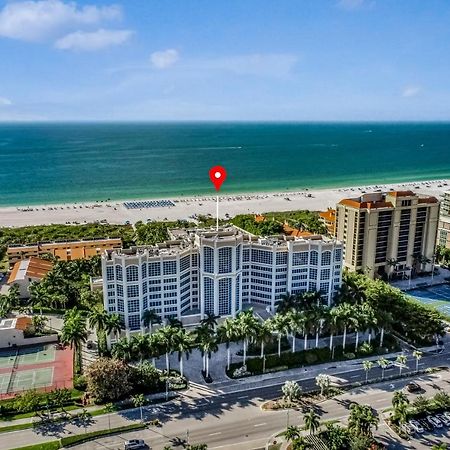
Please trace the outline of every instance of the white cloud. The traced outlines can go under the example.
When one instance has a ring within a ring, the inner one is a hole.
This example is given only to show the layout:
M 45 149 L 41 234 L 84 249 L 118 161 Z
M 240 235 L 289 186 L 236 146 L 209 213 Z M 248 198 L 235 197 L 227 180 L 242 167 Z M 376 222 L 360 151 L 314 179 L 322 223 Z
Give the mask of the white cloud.
M 91 26 L 107 20 L 111 20 L 120 19 L 122 15 L 120 7 L 116 5 L 103 6 L 87 5 L 78 7 L 75 2 L 65 2 L 61 0 L 32 0 L 7 3 L 0 12 L 0 36 L 21 40 L 30 41 L 41 41 L 55 37 L 62 32 L 66 32 L 84 26 Z
M 416 86 L 408 86 L 403 89 L 402 94 L 403 97 L 413 97 L 420 93 L 420 87 Z
M 77 31 L 69 34 L 59 39 L 55 43 L 55 47 L 62 50 L 89 51 L 94 51 L 101 50 L 108 47 L 125 43 L 130 38 L 133 33 L 131 30 L 114 30 L 101 29 L 91 32 Z
M 4 106 L 8 106 L 12 105 L 12 101 L 9 99 L 5 97 L 0 97 L 0 107 Z
M 339 0 L 337 4 L 340 8 L 348 10 L 354 10 L 359 8 L 363 6 L 365 2 L 364 0 Z
M 168 49 L 163 51 L 159 51 L 152 53 L 150 58 L 151 62 L 155 68 L 160 69 L 165 69 L 169 67 L 174 65 L 179 59 L 179 54 L 177 50 L 173 49 Z

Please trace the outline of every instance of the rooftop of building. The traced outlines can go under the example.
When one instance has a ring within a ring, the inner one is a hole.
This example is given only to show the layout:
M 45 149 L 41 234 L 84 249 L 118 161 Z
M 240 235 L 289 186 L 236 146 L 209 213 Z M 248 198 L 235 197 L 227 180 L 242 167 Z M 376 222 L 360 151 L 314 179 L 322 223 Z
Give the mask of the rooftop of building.
M 167 230 L 171 239 L 164 242 L 151 246 L 134 246 L 128 249 L 112 250 L 108 250 L 104 253 L 109 259 L 113 254 L 135 256 L 140 254 L 149 256 L 172 255 L 178 254 L 184 250 L 193 249 L 197 247 L 198 239 L 209 239 L 221 241 L 225 241 L 231 238 L 236 238 L 241 237 L 244 243 L 250 242 L 268 246 L 286 246 L 288 241 L 306 242 L 311 240 L 329 242 L 334 242 L 333 238 L 293 229 L 297 231 L 290 235 L 279 234 L 279 235 L 262 237 L 254 235 L 233 225 L 221 227 L 217 230 L 214 228 L 179 228 Z
M 3 330 L 9 330 L 13 329 L 22 330 L 22 331 L 26 329 L 30 326 L 32 322 L 31 318 L 27 317 L 23 316 L 25 317 L 11 318 L 0 319 L 0 332 Z
M 416 200 L 420 204 L 433 204 L 439 202 L 437 198 L 432 196 L 422 196 L 412 191 L 408 190 L 406 191 L 395 191 L 383 192 L 367 193 L 355 198 L 342 199 L 338 204 L 358 209 L 372 209 L 393 208 L 398 198 Z
M 11 273 L 8 280 L 8 284 L 9 284 L 29 278 L 42 279 L 47 273 L 51 271 L 53 265 L 50 261 L 34 257 L 25 260 L 19 261 L 15 263 Z
M 93 238 L 91 239 L 58 240 L 52 241 L 42 241 L 34 243 L 22 244 L 12 244 L 8 246 L 8 251 L 13 248 L 15 252 L 19 248 L 30 248 L 42 246 L 57 246 L 78 245 L 82 244 L 89 245 L 95 243 L 105 242 L 110 243 L 118 243 L 118 244 L 122 242 L 121 238 Z

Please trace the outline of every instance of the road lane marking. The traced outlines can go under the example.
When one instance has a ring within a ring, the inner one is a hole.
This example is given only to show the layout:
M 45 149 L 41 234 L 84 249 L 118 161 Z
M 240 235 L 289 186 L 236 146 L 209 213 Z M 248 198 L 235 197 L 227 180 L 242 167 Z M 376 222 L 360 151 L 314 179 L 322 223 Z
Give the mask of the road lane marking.
M 217 432 L 209 434 L 209 436 L 213 436 L 222 434 L 222 432 Z
M 245 396 L 236 397 L 239 399 L 244 399 L 248 398 L 248 395 L 243 395 Z
M 358 375 L 354 375 L 349 378 L 356 378 L 360 377 L 359 373 Z
M 267 425 L 266 423 L 262 423 L 260 424 L 255 424 L 254 427 L 258 427 L 262 426 Z

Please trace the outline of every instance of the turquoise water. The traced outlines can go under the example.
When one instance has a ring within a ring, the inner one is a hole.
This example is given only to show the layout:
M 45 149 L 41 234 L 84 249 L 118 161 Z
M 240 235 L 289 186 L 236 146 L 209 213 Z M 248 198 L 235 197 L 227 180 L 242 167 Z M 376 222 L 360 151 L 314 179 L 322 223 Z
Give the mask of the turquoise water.
M 450 123 L 378 124 L 212 123 L 102 123 L 92 124 L 0 124 L 0 205 L 24 205 L 114 199 L 161 198 L 214 192 L 208 177 L 208 169 L 215 164 L 224 165 L 228 172 L 228 178 L 222 188 L 223 193 L 247 192 L 357 185 L 400 181 L 448 178 L 450 174 Z

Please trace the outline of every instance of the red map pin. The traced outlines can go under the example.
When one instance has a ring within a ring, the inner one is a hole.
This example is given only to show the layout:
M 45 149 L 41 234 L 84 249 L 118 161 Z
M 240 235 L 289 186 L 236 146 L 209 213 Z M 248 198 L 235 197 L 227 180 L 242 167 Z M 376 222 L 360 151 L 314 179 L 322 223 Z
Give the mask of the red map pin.
M 209 171 L 209 173 L 210 179 L 214 186 L 217 191 L 219 191 L 223 182 L 225 181 L 227 174 L 225 169 L 221 166 L 213 166 Z

